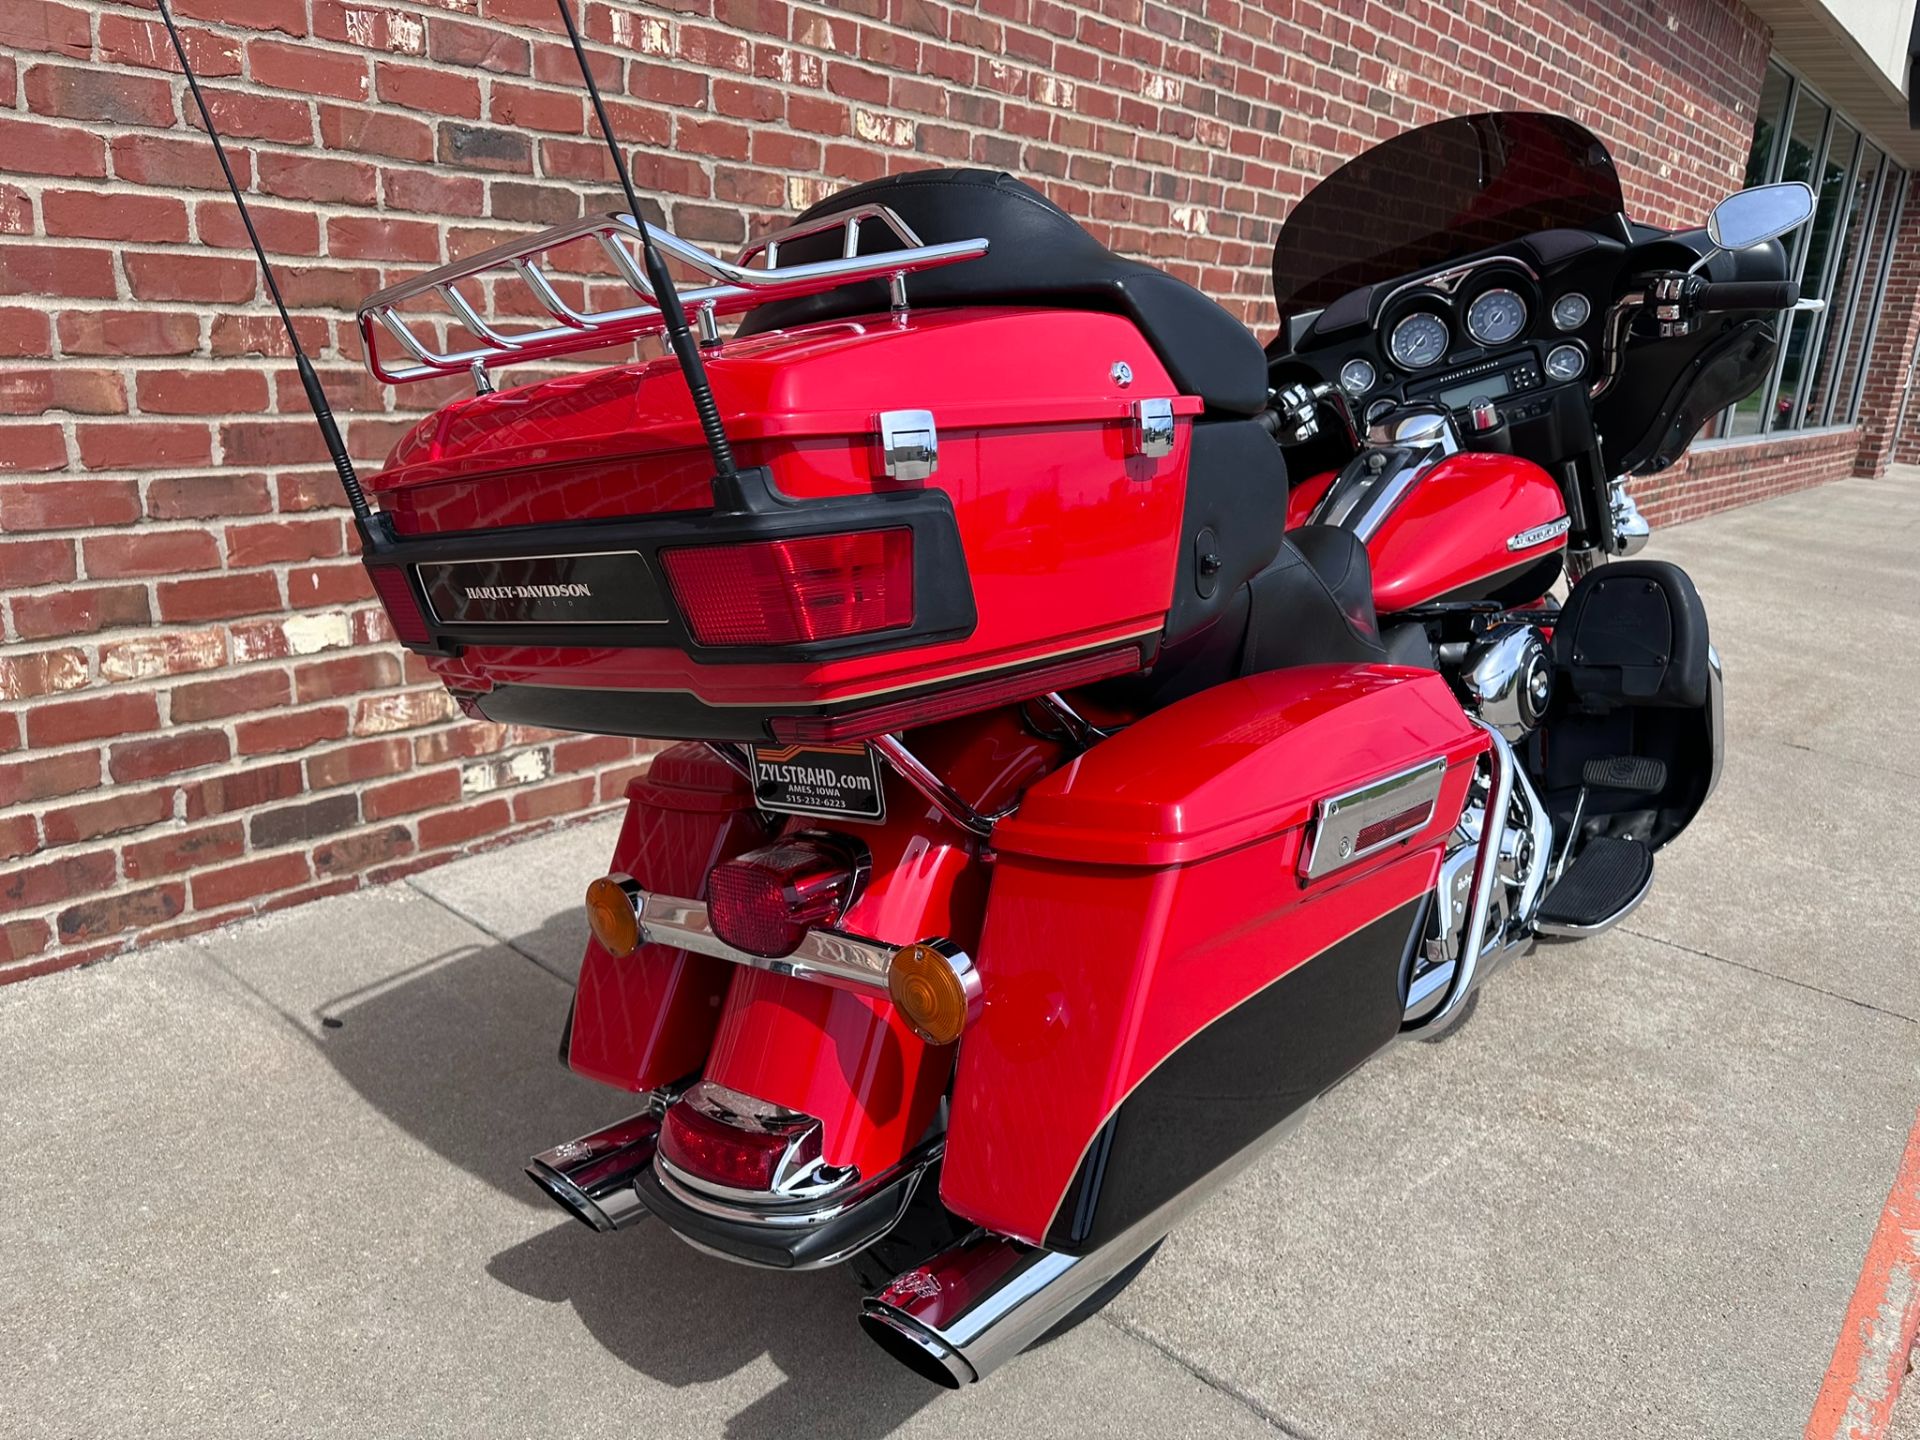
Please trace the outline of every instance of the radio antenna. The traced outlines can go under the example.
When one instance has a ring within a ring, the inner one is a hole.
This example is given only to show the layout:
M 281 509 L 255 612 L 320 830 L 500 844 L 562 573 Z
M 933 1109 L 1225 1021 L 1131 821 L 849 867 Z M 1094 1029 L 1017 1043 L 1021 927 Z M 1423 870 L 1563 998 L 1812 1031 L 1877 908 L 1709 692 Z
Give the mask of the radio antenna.
M 592 72 L 568 0 L 556 0 L 604 138 L 608 144 L 629 210 L 638 229 L 647 277 L 661 312 L 669 341 L 687 384 L 719 478 L 727 482 L 727 491 L 737 490 L 737 469 L 699 350 L 692 336 L 673 279 L 655 245 L 637 200 L 630 174 Z
M 243 224 L 294 354 L 301 383 L 350 506 L 358 521 L 369 521 L 371 511 L 321 384 L 301 344 L 210 113 L 167 0 L 157 0 L 159 10 Z

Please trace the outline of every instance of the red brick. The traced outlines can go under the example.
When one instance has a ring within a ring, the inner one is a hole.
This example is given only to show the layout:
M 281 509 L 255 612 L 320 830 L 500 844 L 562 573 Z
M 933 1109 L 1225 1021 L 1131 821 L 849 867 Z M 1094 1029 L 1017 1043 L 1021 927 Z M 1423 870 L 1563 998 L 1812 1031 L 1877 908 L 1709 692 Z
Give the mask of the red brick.
M 381 103 L 424 112 L 434 116 L 460 116 L 476 118 L 481 114 L 481 89 L 477 80 L 435 68 L 384 62 L 376 63 L 376 83 Z
M 148 515 L 156 519 L 201 519 L 234 515 L 257 515 L 267 513 L 274 506 L 265 475 L 223 471 L 201 476 L 154 480 L 147 486 L 146 507 Z M 230 545 L 233 531 L 228 532 Z
M 301 767 L 297 761 L 282 761 L 209 778 L 182 789 L 186 817 L 190 820 L 242 811 L 301 793 Z
M 52 930 L 44 921 L 35 919 L 0 923 L 0 963 L 9 963 L 24 960 L 41 952 L 51 938 Z M 40 971 L 40 967 L 28 967 L 26 976 L 10 970 L 0 977 L 0 983 L 22 978 Z
M 421 818 L 416 827 L 422 850 L 429 850 L 461 845 L 506 828 L 511 822 L 511 813 L 505 800 L 495 799 L 478 804 L 469 805 Z
M 482 68 L 501 73 L 525 74 L 529 73 L 531 53 L 527 41 L 495 27 L 469 24 L 436 16 L 428 21 L 428 57 L 434 61 L 457 66 Z
M 114 137 L 110 145 L 115 175 L 122 181 L 142 185 L 225 190 L 225 181 L 209 146 L 203 138 L 181 139 L 165 136 L 134 133 Z M 238 148 L 228 154 L 237 179 L 244 188 L 251 182 L 250 152 Z
M 248 91 L 227 91 L 206 86 L 204 94 L 216 126 L 230 147 L 236 140 L 249 139 L 294 144 L 309 144 L 313 137 L 311 113 L 307 103 Z M 198 127 L 199 122 L 197 111 L 189 111 L 190 120 Z
M 22 639 L 35 640 L 149 623 L 151 616 L 147 590 L 141 585 L 95 587 L 55 592 L 44 595 L 14 597 L 10 603 L 15 630 Z
M 378 734 L 413 728 L 451 718 L 455 712 L 452 702 L 443 688 L 426 689 L 362 698 L 355 704 L 353 725 L 355 735 Z
M 358 797 L 346 791 L 301 804 L 291 805 L 255 814 L 249 821 L 249 841 L 255 849 L 271 849 L 302 842 L 350 828 L 360 822 Z
M 435 263 L 440 259 L 440 228 L 431 222 L 361 216 L 334 218 L 327 223 L 328 253 L 337 257 L 353 259 L 366 258 Z
M 11 483 L 0 487 L 0 531 L 15 532 L 41 530 L 89 528 L 130 523 L 139 518 L 140 510 L 137 485 L 131 481 L 81 480 L 25 484 Z
M 191 631 L 146 633 L 122 640 L 103 643 L 99 646 L 99 678 L 110 683 L 155 679 L 221 667 L 227 663 L 226 633 L 220 628 Z
M 329 149 L 359 155 L 375 155 L 410 161 L 431 161 L 434 153 L 434 132 L 424 121 L 388 111 L 323 106 L 320 113 L 322 141 Z
M 100 15 L 98 32 L 99 60 L 108 64 L 177 71 L 179 65 L 164 27 L 158 22 L 108 12 Z M 234 77 L 242 73 L 241 50 L 238 41 L 191 27 L 182 27 L 182 38 L 196 74 L 204 78 Z
M 31 3 L 12 3 L 0 8 L 0 45 L 12 49 L 59 54 L 81 59 L 89 58 L 91 50 L 90 24 L 86 10 L 51 0 L 31 0 Z
M 74 579 L 77 573 L 73 542 L 65 539 L 0 541 L 0 589 L 18 589 L 69 582 Z
M 16 859 L 36 853 L 40 846 L 38 827 L 35 817 L 30 814 L 21 814 L 10 818 L 0 819 L 0 861 Z
M 69 944 L 158 925 L 179 915 L 185 909 L 186 887 L 176 883 L 84 901 L 59 912 L 55 924 L 62 941 Z
M 62 350 L 69 355 L 144 356 L 174 356 L 190 354 L 198 348 L 200 336 L 198 317 L 170 311 L 66 311 L 58 317 L 58 331 Z
M 41 820 L 49 846 L 72 844 L 156 825 L 172 815 L 171 792 L 163 789 L 134 794 L 119 792 L 105 798 L 46 811 Z
M 311 789 L 320 790 L 388 775 L 407 769 L 412 760 L 412 748 L 404 737 L 357 743 L 311 757 L 306 762 L 307 783 Z
M 396 825 L 326 841 L 312 849 L 312 861 L 315 874 L 321 876 L 360 873 L 413 852 L 412 836 L 404 826 Z
M 136 393 L 141 410 L 149 414 L 202 415 L 258 412 L 266 409 L 270 392 L 266 376 L 256 371 L 225 369 L 213 372 L 174 370 L 144 371 L 137 376 Z
M 171 693 L 169 715 L 172 722 L 197 722 L 268 709 L 285 703 L 290 693 L 288 675 L 282 670 L 257 670 L 218 679 L 176 686 Z
M 260 158 L 261 189 L 267 193 L 285 198 L 353 205 L 371 205 L 375 197 L 375 173 L 371 167 L 354 161 L 316 156 L 263 154 Z M 290 294 L 289 303 L 299 303 Z
M 287 581 L 288 604 L 293 608 L 334 607 L 372 598 L 374 593 L 365 569 L 358 562 L 337 565 L 296 567 L 288 572 Z
M 179 573 L 215 569 L 221 565 L 220 549 L 213 535 L 203 529 L 87 536 L 82 546 L 89 577 L 100 579 Z
M 458 770 L 447 769 L 413 776 L 366 790 L 362 797 L 363 812 L 368 820 L 378 820 L 454 803 L 462 797 Z
M 110 194 L 97 191 L 47 190 L 40 200 L 47 234 L 51 235 L 145 242 L 185 241 L 188 234 L 186 205 L 181 200 L 121 190 Z
M 295 751 L 324 741 L 345 738 L 348 729 L 346 711 L 339 706 L 290 713 L 241 722 L 234 728 L 241 753 L 249 755 Z
M 123 414 L 128 409 L 124 382 L 118 371 L 79 366 L 62 366 L 49 369 L 0 372 L 0 414 L 44 416 L 57 410 L 75 414 Z
M 272 466 L 290 463 L 310 463 L 317 455 L 324 457 L 324 450 L 310 418 L 234 422 L 220 426 L 223 454 L 230 464 Z
M 375 9 L 360 0 L 315 0 L 312 18 L 314 35 L 382 52 L 423 54 L 425 50 L 425 27 L 414 6 L 397 9 Z M 472 4 L 463 3 L 449 8 L 472 9 Z
M 59 424 L 0 422 L 0 473 L 47 472 L 62 469 L 66 463 L 66 442 Z
M 169 129 L 175 121 L 171 83 L 161 78 L 130 75 L 123 71 L 41 64 L 28 67 L 24 77 L 27 109 L 37 115 L 138 127 Z
M 77 425 L 75 431 L 82 462 L 91 469 L 137 469 L 204 465 L 211 462 L 211 433 L 205 425 L 135 421 L 123 423 L 98 423 Z
M 151 730 L 158 726 L 158 712 L 154 696 L 147 694 L 117 694 L 38 704 L 26 713 L 26 732 L 29 745 L 36 748 L 68 745 L 82 741 Z
M 100 757 L 97 752 L 86 751 L 0 762 L 0 808 L 71 794 L 97 786 L 100 781 Z
M 10 243 L 0 249 L 0 293 L 89 298 L 113 298 L 116 292 L 111 251 L 95 247 L 59 247 L 22 243 Z M 4 144 L 4 129 L 0 126 L 0 144 Z
M 279 583 L 273 574 L 261 572 L 176 581 L 157 585 L 160 617 L 167 622 L 192 622 L 241 616 L 281 609 L 282 605 Z
M 512 798 L 512 810 L 516 821 L 523 822 L 550 818 L 589 807 L 594 803 L 596 785 L 593 776 L 582 776 L 557 783 L 518 791 Z
M 0 713 L 0 753 L 9 752 L 21 748 L 22 743 L 18 715 L 13 712 Z
M 227 526 L 226 533 L 228 564 L 237 568 L 289 562 L 341 554 L 343 546 L 340 522 L 332 519 L 276 520 L 254 524 Z
M 11 185 L 0 184 L 0 235 L 31 235 L 35 228 L 33 200 L 27 192 Z
M 316 256 L 320 248 L 320 220 L 312 211 L 249 202 L 249 211 L 263 244 L 273 256 Z M 194 211 L 198 236 L 204 245 L 235 250 L 250 251 L 251 245 L 239 213 L 228 200 L 210 200 L 196 204 Z
M 249 0 L 246 5 L 237 7 L 229 0 L 174 0 L 174 8 L 179 15 L 242 28 L 279 31 L 296 37 L 308 34 L 306 0 Z
M 584 126 L 584 102 L 580 95 L 497 82 L 492 87 L 488 116 L 492 122 L 504 126 L 565 133 L 582 133 Z
M 552 752 L 555 770 L 565 772 L 594 768 L 633 757 L 635 741 L 621 737 L 605 736 L 591 736 L 562 741 L 554 746 Z
M 52 354 L 52 327 L 49 316 L 34 308 L 0 307 L 0 358 L 42 358 Z
M 378 653 L 353 655 L 299 667 L 295 673 L 295 697 L 301 704 L 319 699 L 393 687 L 400 682 L 401 668 L 396 656 Z
M 153 739 L 126 739 L 108 751 L 108 774 L 124 785 L 137 780 L 153 780 L 158 776 L 175 776 L 184 770 L 199 770 L 210 764 L 222 764 L 233 754 L 225 733 L 220 730 L 188 730 L 188 732 L 159 735 Z
M 108 143 L 83 127 L 55 125 L 0 116 L 0 152 L 7 155 L 10 172 L 72 177 L 105 178 Z M 137 137 L 122 137 L 130 141 Z
M 158 838 L 124 845 L 121 862 L 127 878 L 135 881 L 155 878 L 234 859 L 245 851 L 244 829 L 239 822 L 227 822 L 168 833 Z
M 245 902 L 306 882 L 312 877 L 306 857 L 298 854 L 286 854 L 254 860 L 195 875 L 190 882 L 194 907 L 201 909 L 212 909 Z
M 352 100 L 370 99 L 371 91 L 368 62 L 364 55 L 264 39 L 249 42 L 247 52 L 251 78 L 255 83 L 275 89 L 290 90 L 305 96 L 324 94 Z
M 46 863 L 19 868 L 0 876 L 0 912 L 41 907 L 107 888 L 113 883 L 116 867 L 115 856 L 109 851 L 101 851 L 82 856 L 65 857 Z
M 15 701 L 36 698 L 83 688 L 89 683 L 89 670 L 85 651 L 69 647 L 29 653 L 0 652 L 0 701 Z
M 238 304 L 252 300 L 260 284 L 255 260 L 169 251 L 155 254 L 129 253 L 122 258 L 133 295 L 143 300 L 206 302 Z

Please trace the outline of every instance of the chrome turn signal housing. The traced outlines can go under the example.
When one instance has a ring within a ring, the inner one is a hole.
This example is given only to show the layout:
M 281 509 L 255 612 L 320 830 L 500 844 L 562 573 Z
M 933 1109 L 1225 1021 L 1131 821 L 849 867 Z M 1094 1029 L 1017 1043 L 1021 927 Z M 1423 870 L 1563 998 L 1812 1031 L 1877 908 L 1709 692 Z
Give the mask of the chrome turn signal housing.
M 638 907 L 640 891 L 638 884 L 632 877 L 617 872 L 595 879 L 587 888 L 585 903 L 590 930 L 596 942 L 611 955 L 617 958 L 628 956 L 638 949 L 643 939 Z
M 957 1041 L 966 1025 L 977 1017 L 982 998 L 981 978 L 966 953 L 946 941 L 906 945 L 895 952 L 887 970 L 887 986 L 893 1005 L 914 1032 L 930 1044 L 943 1047 Z

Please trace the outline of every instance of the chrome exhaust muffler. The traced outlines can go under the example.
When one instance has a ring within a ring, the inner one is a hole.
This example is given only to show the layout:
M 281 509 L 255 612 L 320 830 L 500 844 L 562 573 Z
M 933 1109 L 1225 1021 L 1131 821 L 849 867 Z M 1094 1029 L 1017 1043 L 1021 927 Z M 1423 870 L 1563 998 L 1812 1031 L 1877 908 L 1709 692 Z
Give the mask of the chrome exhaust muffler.
M 893 1357 L 932 1383 L 955 1389 L 976 1382 L 1047 1335 L 1165 1235 L 1165 1221 L 1156 1215 L 1101 1248 L 1080 1257 L 1040 1249 L 979 1230 L 898 1277 L 864 1302 L 860 1323 L 868 1335 Z
M 533 1157 L 525 1166 L 526 1173 L 544 1192 L 577 1219 L 598 1232 L 611 1233 L 646 1217 L 647 1212 L 634 1185 L 635 1176 L 653 1163 L 662 1118 L 657 1106 L 583 1137 L 564 1143 Z

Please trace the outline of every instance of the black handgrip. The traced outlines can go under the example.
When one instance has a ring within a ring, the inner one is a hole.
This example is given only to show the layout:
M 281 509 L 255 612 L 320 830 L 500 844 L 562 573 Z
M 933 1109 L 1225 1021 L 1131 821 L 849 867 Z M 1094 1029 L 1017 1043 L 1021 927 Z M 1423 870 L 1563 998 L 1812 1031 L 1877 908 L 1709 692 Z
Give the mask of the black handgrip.
M 1696 309 L 1701 312 L 1747 311 L 1784 311 L 1798 304 L 1800 288 L 1796 282 L 1733 281 L 1729 282 L 1708 282 L 1700 286 L 1692 298 Z

